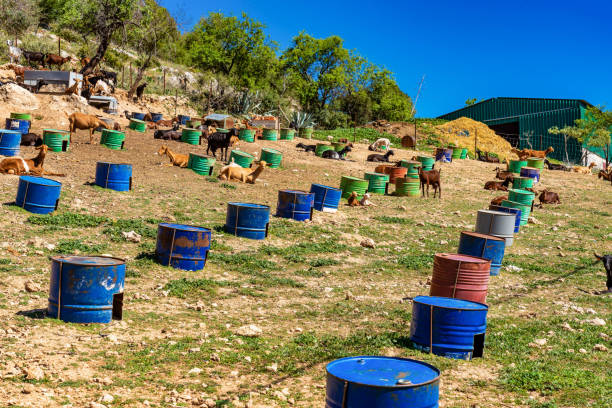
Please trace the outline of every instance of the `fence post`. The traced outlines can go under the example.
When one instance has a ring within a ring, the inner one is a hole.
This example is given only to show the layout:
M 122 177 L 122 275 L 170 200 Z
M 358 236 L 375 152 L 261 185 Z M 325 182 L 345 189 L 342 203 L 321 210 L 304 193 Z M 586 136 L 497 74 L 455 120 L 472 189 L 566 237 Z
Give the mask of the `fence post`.
M 477 129 L 475 129 L 475 134 L 474 151 L 474 156 L 476 160 L 478 156 L 477 151 Z

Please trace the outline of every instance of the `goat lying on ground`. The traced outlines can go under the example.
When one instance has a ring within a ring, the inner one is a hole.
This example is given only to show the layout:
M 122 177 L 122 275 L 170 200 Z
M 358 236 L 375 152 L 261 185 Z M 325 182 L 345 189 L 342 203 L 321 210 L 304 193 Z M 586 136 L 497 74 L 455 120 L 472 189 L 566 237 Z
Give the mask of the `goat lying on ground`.
M 393 155 L 395 155 L 394 154 L 393 150 L 389 150 L 385 155 L 376 154 L 372 154 L 368 155 L 367 160 L 367 161 L 372 162 L 389 162 L 389 157 Z
M 70 143 L 72 143 L 72 135 L 77 129 L 84 130 L 89 130 L 90 138 L 89 144 L 93 143 L 93 134 L 94 130 L 100 127 L 105 129 L 109 129 L 108 125 L 97 117 L 93 115 L 85 114 L 79 112 L 75 112 L 68 117 L 70 125 L 69 129 L 70 131 Z
M 514 181 L 514 175 L 512 172 L 508 171 L 503 171 L 498 167 L 495 169 L 496 173 L 496 178 L 501 180 L 505 180 L 509 178 L 510 178 L 510 181 Z
M 316 145 L 306 145 L 302 143 L 298 143 L 296 146 L 296 148 L 300 148 L 304 149 L 304 152 L 315 152 L 316 148 Z
M 490 203 L 491 205 L 500 206 L 502 202 L 508 200 L 508 196 L 507 195 L 505 196 L 499 196 L 493 199 Z
M 605 255 L 601 256 L 596 254 L 594 254 L 595 257 L 603 262 L 605 270 L 606 270 L 607 279 L 606 283 L 607 289 L 608 292 L 612 292 L 612 255 Z
M 547 189 L 544 189 L 539 196 L 540 206 L 541 208 L 542 204 L 561 204 L 560 201 L 559 197 L 557 193 L 548 191 Z
M 41 146 L 43 142 L 42 137 L 34 133 L 29 133 L 22 135 L 20 145 L 23 146 Z
M 178 131 L 179 126 L 176 122 L 172 128 L 173 129 L 165 130 L 156 130 L 154 133 L 154 139 L 171 140 L 175 140 L 177 141 L 181 139 L 182 133 Z
M 428 171 L 423 171 L 421 167 L 419 167 L 419 174 L 420 182 L 422 190 L 422 196 L 425 197 L 425 187 L 427 184 L 427 197 L 429 197 L 429 188 L 431 185 L 434 189 L 434 198 L 436 198 L 436 194 L 439 193 L 439 198 L 441 198 L 441 191 L 440 170 L 433 169 Z
M 243 168 L 239 166 L 234 166 L 230 165 L 226 166 L 222 169 L 218 178 L 221 180 L 238 181 L 245 183 L 254 184 L 256 180 L 260 175 L 268 164 L 264 161 L 260 161 L 255 169 Z
M 234 128 L 227 133 L 216 132 L 208 136 L 207 150 L 206 152 L 207 156 L 212 149 L 212 154 L 216 159 L 216 152 L 219 148 L 221 151 L 221 159 L 225 161 L 227 160 L 228 149 L 240 141 L 237 136 L 238 130 Z
M 580 166 L 574 166 L 572 169 L 573 172 L 581 174 L 592 175 L 592 171 L 591 170 L 595 165 L 595 163 L 593 161 L 588 167 Z
M 518 156 L 520 160 L 524 160 L 528 158 L 540 158 L 545 159 L 548 154 L 554 152 L 554 147 L 549 147 L 544 151 L 528 149 L 518 150 L 514 148 L 510 150 Z
M 565 165 L 552 163 L 546 159 L 545 158 L 544 162 L 549 170 L 554 170 L 569 171 L 569 170 Z
M 347 146 L 343 148 L 340 152 L 337 152 L 333 149 L 324 151 L 321 156 L 322 158 L 329 159 L 340 160 L 344 160 L 344 156 L 349 152 L 352 151 L 351 147 L 347 145 Z
M 610 168 L 607 172 L 603 170 L 600 170 L 598 174 L 598 178 L 603 178 L 603 179 L 608 181 L 612 181 L 612 168 Z
M 376 206 L 375 204 L 370 201 L 371 197 L 370 193 L 365 193 L 362 199 L 359 203 L 362 206 Z
M 166 155 L 168 156 L 171 162 L 170 164 L 164 164 L 167 166 L 177 166 L 182 168 L 186 168 L 188 164 L 189 156 L 187 155 L 175 153 L 170 150 L 167 146 L 163 145 L 158 150 L 157 154 L 161 156 Z
M 31 159 L 25 159 L 18 157 L 12 157 L 3 159 L 0 163 L 0 173 L 19 175 L 25 175 L 30 174 L 40 176 L 44 175 L 57 176 L 66 176 L 63 174 L 47 172 L 43 168 L 44 161 L 49 148 L 45 145 L 40 146 L 35 149 L 40 151 L 37 156 Z
M 389 139 L 385 138 L 379 138 L 373 143 L 369 145 L 368 150 L 373 151 L 377 151 L 382 150 L 383 145 L 385 148 L 384 150 L 389 150 L 391 144 Z
M 356 206 L 360 206 L 360 202 L 357 197 L 357 192 L 355 192 L 353 191 L 349 197 L 348 200 L 348 205 L 353 207 Z
M 511 181 L 512 181 L 510 177 L 507 177 L 503 182 L 499 181 L 490 181 L 486 182 L 484 188 L 485 190 L 502 191 L 508 191 L 508 188 Z

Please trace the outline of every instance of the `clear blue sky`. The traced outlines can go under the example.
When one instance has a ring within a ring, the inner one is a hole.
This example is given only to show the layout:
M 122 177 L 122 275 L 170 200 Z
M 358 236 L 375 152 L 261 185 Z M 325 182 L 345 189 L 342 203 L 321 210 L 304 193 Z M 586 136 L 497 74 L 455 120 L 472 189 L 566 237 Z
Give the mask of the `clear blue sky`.
M 427 76 L 417 105 L 418 117 L 437 116 L 462 107 L 466 99 L 501 96 L 522 97 L 575 98 L 612 107 L 612 2 L 608 0 L 567 1 L 563 0 L 508 0 L 416 1 L 404 0 L 359 2 L 354 0 L 266 1 L 227 0 L 216 2 L 205 0 L 161 0 L 162 4 L 174 12 L 182 9 L 188 28 L 212 10 L 238 16 L 243 12 L 267 25 L 267 33 L 285 50 L 294 36 L 303 30 L 316 37 L 339 35 L 345 40 L 345 47 L 352 49 L 376 64 L 385 67 L 394 73 L 402 90 L 414 98 L 421 76 Z

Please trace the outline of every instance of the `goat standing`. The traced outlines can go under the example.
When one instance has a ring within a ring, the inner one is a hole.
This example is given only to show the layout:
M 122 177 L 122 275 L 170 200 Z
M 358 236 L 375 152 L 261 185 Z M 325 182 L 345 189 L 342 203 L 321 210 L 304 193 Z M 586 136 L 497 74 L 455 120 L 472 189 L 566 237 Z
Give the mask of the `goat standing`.
M 206 154 L 208 155 L 212 149 L 212 154 L 216 159 L 216 151 L 221 148 L 221 157 L 225 162 L 227 159 L 227 153 L 229 148 L 238 142 L 238 138 L 237 135 L 238 131 L 234 128 L 227 133 L 216 132 L 210 135 L 207 140 L 207 149 Z
M 427 185 L 427 197 L 429 197 L 429 188 L 431 185 L 434 189 L 434 198 L 436 198 L 436 194 L 439 192 L 438 198 L 442 199 L 441 198 L 441 191 L 440 170 L 433 169 L 428 171 L 423 171 L 422 168 L 419 168 L 419 174 L 420 182 L 422 190 L 422 196 L 425 197 L 425 185 Z

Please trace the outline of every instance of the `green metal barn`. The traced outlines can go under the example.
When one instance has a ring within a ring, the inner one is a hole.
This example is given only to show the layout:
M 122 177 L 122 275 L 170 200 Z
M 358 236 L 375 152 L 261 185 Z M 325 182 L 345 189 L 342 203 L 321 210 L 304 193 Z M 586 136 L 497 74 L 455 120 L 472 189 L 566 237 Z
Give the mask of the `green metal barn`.
M 586 108 L 593 106 L 584 100 L 574 99 L 514 98 L 504 97 L 498 97 L 485 100 L 443 115 L 438 119 L 453 120 L 463 117 L 467 117 L 485 123 L 498 134 L 510 142 L 514 147 L 544 150 L 551 145 L 556 150 L 549 156 L 556 159 L 575 163 L 580 162 L 583 155 L 583 147 L 588 150 L 600 156 L 605 155 L 602 149 L 584 146 L 572 138 L 565 139 L 564 135 L 550 135 L 547 130 L 554 126 L 561 128 L 567 126 L 575 126 L 575 119 L 584 119 Z

